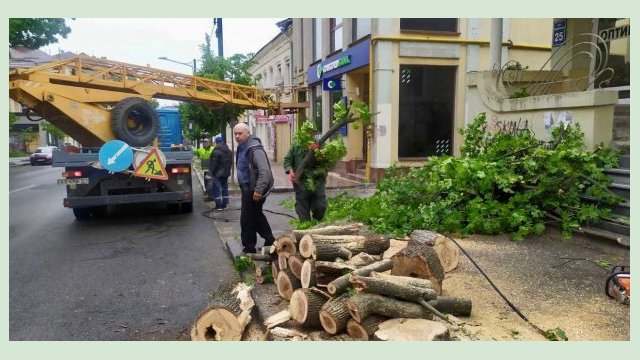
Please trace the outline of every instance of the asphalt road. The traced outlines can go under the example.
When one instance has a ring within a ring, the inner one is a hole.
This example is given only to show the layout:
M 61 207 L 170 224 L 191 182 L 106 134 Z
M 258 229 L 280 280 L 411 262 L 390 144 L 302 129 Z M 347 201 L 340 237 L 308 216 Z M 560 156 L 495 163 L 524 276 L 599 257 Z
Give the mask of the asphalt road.
M 198 185 L 194 191 L 194 210 L 193 214 L 169 215 L 164 206 L 154 205 L 118 207 L 110 210 L 106 218 L 82 222 L 76 221 L 72 211 L 61 206 L 66 189 L 56 183 L 62 169 L 49 166 L 10 167 L 10 255 L 10 340 L 185 340 L 189 338 L 190 326 L 197 315 L 207 304 L 208 295 L 222 283 L 237 276 L 219 238 L 212 221 L 200 214 L 207 209 L 202 201 L 203 194 Z

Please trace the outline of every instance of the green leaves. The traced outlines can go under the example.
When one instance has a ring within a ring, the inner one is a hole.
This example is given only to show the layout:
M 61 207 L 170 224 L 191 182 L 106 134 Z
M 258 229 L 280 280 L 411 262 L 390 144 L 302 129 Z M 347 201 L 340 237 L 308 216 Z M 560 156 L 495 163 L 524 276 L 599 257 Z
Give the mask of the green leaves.
M 560 218 L 559 225 L 566 239 L 584 223 L 596 222 L 610 215 L 610 208 L 621 199 L 608 192 L 606 186 L 610 180 L 600 170 L 603 164 L 614 164 L 617 158 L 615 152 L 602 148 L 593 152 L 585 151 L 582 133 L 578 127 L 557 128 L 553 130 L 552 146 L 546 147 L 526 132 L 515 135 L 499 133 L 491 134 L 486 131 L 485 114 L 480 114 L 462 133 L 465 137 L 460 157 L 430 157 L 422 167 L 409 169 L 394 167 L 388 168 L 386 177 L 378 183 L 375 194 L 368 198 L 355 198 L 342 195 L 329 200 L 326 222 L 347 218 L 367 223 L 375 232 L 405 235 L 418 228 L 444 232 L 466 234 L 509 234 L 514 241 L 521 240 L 532 234 L 542 234 L 546 225 L 546 213 Z M 587 203 L 580 197 L 585 194 L 595 199 Z
M 31 49 L 36 49 L 58 41 L 57 35 L 65 39 L 72 29 L 66 25 L 65 19 L 61 18 L 9 18 L 9 47 L 22 46 Z
M 234 268 L 237 272 L 241 273 L 254 266 L 254 263 L 249 257 L 245 256 L 239 256 L 233 263 Z

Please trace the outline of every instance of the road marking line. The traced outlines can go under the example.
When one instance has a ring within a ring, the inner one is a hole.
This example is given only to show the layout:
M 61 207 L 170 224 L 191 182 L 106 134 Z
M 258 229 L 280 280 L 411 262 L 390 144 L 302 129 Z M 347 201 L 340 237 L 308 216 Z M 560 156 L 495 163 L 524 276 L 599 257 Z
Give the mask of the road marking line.
M 11 193 L 27 189 L 31 188 L 37 185 L 31 185 L 18 189 L 10 191 L 9 194 L 11 194 Z

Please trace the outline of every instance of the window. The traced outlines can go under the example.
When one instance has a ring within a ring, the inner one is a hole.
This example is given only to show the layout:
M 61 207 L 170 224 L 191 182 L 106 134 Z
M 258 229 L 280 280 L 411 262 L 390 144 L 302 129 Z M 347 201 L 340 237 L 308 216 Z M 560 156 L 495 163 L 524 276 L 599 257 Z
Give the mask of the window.
M 286 76 L 284 83 L 288 86 L 292 84 L 290 84 L 291 74 L 291 67 L 289 58 L 285 59 L 285 68 L 286 66 L 285 73 L 285 78 Z
M 398 157 L 411 158 L 432 156 L 452 153 L 454 98 L 456 67 L 448 66 L 431 66 L 401 65 L 399 77 L 400 89 L 398 147 Z
M 431 31 L 446 32 L 458 32 L 458 20 L 455 18 L 401 18 L 400 23 L 400 29 L 403 30 Z
M 359 39 L 371 33 L 371 18 L 354 18 L 353 21 L 352 31 L 353 29 L 352 40 L 354 41 Z
M 275 82 L 274 76 L 274 72 L 273 67 L 270 66 L 269 69 L 269 85 L 273 85 Z
M 331 52 L 342 49 L 342 34 L 343 36 L 342 27 L 343 22 L 342 18 L 331 18 L 330 21 L 331 45 Z
M 313 21 L 314 46 L 313 57 L 313 61 L 320 60 L 322 57 L 322 20 L 321 18 L 314 18 Z

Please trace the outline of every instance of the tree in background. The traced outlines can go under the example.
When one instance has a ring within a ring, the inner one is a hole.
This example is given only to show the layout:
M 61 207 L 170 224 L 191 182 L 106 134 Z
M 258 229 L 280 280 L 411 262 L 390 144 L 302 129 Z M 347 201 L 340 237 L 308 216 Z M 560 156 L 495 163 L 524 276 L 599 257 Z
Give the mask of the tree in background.
M 47 132 L 54 138 L 60 140 L 64 139 L 66 135 L 64 132 L 50 123 L 46 121 L 42 121 L 40 124 L 41 129 Z
M 157 109 L 159 106 L 159 104 L 158 100 L 155 99 L 151 99 L 150 101 L 149 99 L 149 103 L 153 109 Z
M 49 44 L 58 42 L 58 35 L 64 38 L 71 32 L 71 28 L 66 25 L 65 19 L 59 18 L 9 18 L 9 47 L 22 46 L 31 49 L 36 49 Z
M 200 104 L 182 103 L 179 108 L 184 132 L 192 140 L 198 139 L 205 135 L 211 135 L 220 133 L 224 134 L 227 124 L 233 123 L 245 111 L 240 105 L 226 104 L 220 107 L 212 108 Z M 211 37 L 205 33 L 205 43 L 201 45 L 202 57 L 202 68 L 197 72 L 198 76 L 211 79 L 232 82 L 237 84 L 255 86 L 261 77 L 251 75 L 248 68 L 254 63 L 250 60 L 254 54 L 236 54 L 227 58 L 222 58 L 215 56 L 211 47 Z M 189 131 L 189 123 L 193 123 L 193 130 Z

